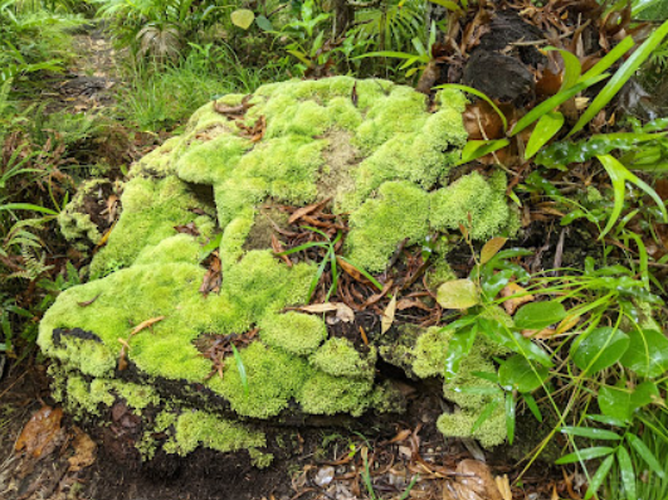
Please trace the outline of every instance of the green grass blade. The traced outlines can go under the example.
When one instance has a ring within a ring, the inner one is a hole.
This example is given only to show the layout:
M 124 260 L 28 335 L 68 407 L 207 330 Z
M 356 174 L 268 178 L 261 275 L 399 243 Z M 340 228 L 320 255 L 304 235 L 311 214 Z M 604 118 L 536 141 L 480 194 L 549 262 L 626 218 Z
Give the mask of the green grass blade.
M 546 50 L 554 51 L 558 51 L 561 55 L 564 62 L 564 73 L 562 81 L 562 85 L 560 90 L 565 90 L 573 86 L 578 83 L 580 78 L 582 69 L 581 64 L 577 56 L 570 52 L 570 51 L 553 47 L 547 47 Z
M 318 284 L 324 272 L 324 269 L 328 261 L 328 258 L 323 259 L 318 268 L 316 274 L 313 279 L 310 286 L 307 297 L 307 302 L 310 302 L 314 291 Z
M 383 291 L 383 287 L 371 274 L 348 259 L 342 256 L 337 256 L 342 260 L 348 264 L 352 266 L 374 285 L 379 291 Z
M 506 427 L 509 445 L 513 443 L 516 423 L 516 406 L 512 391 L 506 394 L 505 404 L 506 422 Z
M 543 417 L 537 404 L 534 398 L 531 394 L 527 393 L 522 395 L 522 396 L 528 407 L 538 422 L 543 422 Z
M 298 246 L 275 254 L 275 255 L 279 256 L 288 255 L 304 250 L 315 247 L 319 247 L 328 248 L 327 244 L 320 242 L 309 242 Z
M 555 108 L 573 97 L 583 90 L 591 86 L 608 77 L 610 75 L 605 73 L 583 81 L 566 90 L 561 91 L 555 95 L 544 101 L 535 107 L 518 121 L 513 128 L 510 134 L 511 138 L 516 135 L 541 117 Z
M 474 88 L 465 85 L 455 84 L 445 84 L 438 86 L 434 87 L 434 89 L 441 89 L 452 88 L 460 90 L 464 92 L 472 94 L 482 99 L 489 104 L 492 108 L 498 115 L 502 121 L 504 133 L 506 131 L 508 126 L 506 117 L 505 116 L 496 105 L 488 96 Z
M 462 151 L 462 156 L 460 160 L 454 164 L 456 166 L 461 165 L 482 157 L 488 154 L 499 150 L 507 146 L 511 142 L 507 139 L 500 139 L 496 140 L 469 140 Z
M 668 33 L 668 21 L 666 21 L 624 62 L 586 110 L 568 135 L 570 136 L 581 130 L 590 121 L 609 103 L 622 87 L 635 73 L 643 62 L 647 60 Z
M 236 366 L 239 373 L 241 382 L 244 390 L 244 393 L 247 397 L 249 393 L 249 387 L 246 370 L 239 352 L 234 344 L 231 344 L 232 348 L 233 354 L 235 361 Z
M 41 206 L 28 203 L 7 203 L 9 204 L 0 205 L 0 211 L 5 210 L 27 210 L 34 211 L 42 213 L 49 215 L 57 216 L 59 214 L 53 210 Z
M 499 404 L 499 400 L 493 400 L 487 403 L 480 413 L 479 417 L 477 419 L 474 423 L 471 429 L 471 433 L 475 433 L 482 425 L 486 421 L 487 421 Z
M 525 160 L 527 160 L 534 156 L 543 146 L 557 134 L 562 127 L 565 120 L 564 114 L 554 111 L 556 112 L 548 112 L 539 119 L 531 135 L 526 147 L 525 154 Z
M 333 250 L 329 252 L 329 258 L 332 277 L 332 282 L 329 290 L 326 296 L 326 301 L 329 301 L 331 295 L 336 293 L 338 282 L 338 270 L 336 258 L 336 255 Z
M 621 436 L 612 431 L 589 427 L 572 427 L 568 426 L 562 428 L 562 432 L 569 435 L 584 437 L 595 440 L 622 440 Z
M 627 52 L 634 44 L 633 38 L 631 36 L 627 36 L 608 53 L 583 75 L 580 77 L 579 81 L 583 81 L 590 78 L 597 76 L 603 73 Z
M 621 446 L 617 449 L 617 459 L 619 466 L 622 482 L 624 486 L 625 494 L 627 500 L 637 500 L 636 491 L 636 479 L 631 458 L 625 447 Z

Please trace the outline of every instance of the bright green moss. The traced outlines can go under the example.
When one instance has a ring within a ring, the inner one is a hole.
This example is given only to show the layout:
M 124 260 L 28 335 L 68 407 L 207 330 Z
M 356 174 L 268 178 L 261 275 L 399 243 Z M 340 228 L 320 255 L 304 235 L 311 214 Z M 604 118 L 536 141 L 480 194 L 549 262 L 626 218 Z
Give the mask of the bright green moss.
M 126 184 L 122 197 L 123 213 L 109 239 L 107 244 L 95 257 L 91 265 L 91 275 L 95 277 L 104 276 L 109 269 L 110 265 L 126 267 L 131 265 L 142 250 L 149 246 L 156 245 L 167 238 L 178 233 L 173 226 L 189 224 L 199 217 L 190 210 L 194 208 L 204 208 L 190 192 L 185 184 L 175 177 L 171 176 L 158 181 L 137 177 Z
M 311 354 L 317 349 L 326 337 L 327 331 L 323 320 L 316 316 L 290 311 L 284 314 L 269 314 L 262 319 L 259 325 L 261 338 L 267 345 L 283 349 L 293 354 L 304 356 Z
M 428 235 L 429 227 L 427 222 L 429 215 L 429 198 L 426 192 L 413 184 L 405 181 L 383 183 L 379 191 L 379 197 L 367 200 L 362 207 L 350 216 L 350 231 L 347 241 L 349 248 L 349 257 L 351 261 L 365 269 L 373 272 L 382 271 L 399 243 L 408 238 L 411 243 L 418 243 Z
M 464 410 L 457 410 L 453 413 L 442 414 L 437 421 L 437 427 L 442 434 L 447 437 L 456 437 L 463 438 L 472 437 L 479 440 L 482 446 L 489 448 L 499 445 L 505 442 L 507 436 L 506 429 L 505 414 L 499 406 L 490 417 L 486 418 L 475 432 L 471 431 L 479 417 L 479 413 L 472 412 Z
M 444 370 L 444 363 L 450 338 L 452 337 L 452 331 L 448 329 L 440 327 L 430 327 L 417 338 L 413 351 L 414 359 L 412 367 L 413 371 L 418 377 L 423 378 L 442 375 Z
M 305 380 L 297 399 L 305 413 L 332 415 L 338 413 L 349 413 L 355 416 L 361 415 L 368 407 L 371 401 L 373 382 L 367 379 L 353 379 L 345 377 L 336 377 L 320 371 L 316 371 Z
M 165 445 L 165 451 L 178 453 L 183 456 L 193 451 L 199 446 L 210 448 L 222 452 L 227 452 L 266 446 L 265 436 L 260 432 L 251 430 L 246 427 L 228 420 L 222 419 L 205 411 L 193 410 L 181 413 L 176 422 L 174 440 L 170 446 Z
M 233 357 L 228 357 L 222 381 L 219 377 L 212 378 L 209 384 L 211 389 L 224 395 L 230 402 L 234 411 L 240 415 L 264 419 L 278 415 L 283 409 L 287 407 L 290 399 L 296 396 L 300 388 L 311 375 L 312 371 L 304 359 L 290 354 L 284 351 L 267 347 L 260 342 L 254 342 L 246 348 L 240 350 L 240 356 L 242 360 L 248 383 L 248 393 L 244 388 L 239 370 Z
M 189 182 L 205 184 L 214 184 L 225 179 L 233 172 L 241 158 L 252 146 L 248 139 L 231 135 L 220 135 L 206 142 L 194 145 L 187 149 L 179 158 L 175 166 L 178 177 Z
M 226 226 L 221 239 L 220 251 L 221 261 L 223 272 L 226 272 L 240 260 L 244 254 L 243 246 L 253 225 L 255 218 L 255 212 L 250 206 L 244 210 Z
M 71 242 L 75 242 L 78 240 L 83 240 L 96 245 L 102 237 L 97 226 L 91 219 L 89 214 L 85 213 L 84 200 L 86 197 L 109 182 L 106 180 L 94 179 L 85 182 L 80 186 L 71 202 L 58 214 L 58 221 L 61 232 L 66 239 Z
M 495 171 L 487 181 L 480 173 L 474 172 L 461 178 L 449 186 L 431 193 L 430 222 L 433 228 L 442 231 L 453 231 L 458 230 L 460 224 L 469 227 L 468 218 L 470 213 L 472 226 L 470 233 L 473 239 L 487 239 L 498 235 L 506 230 L 511 216 L 505 197 L 505 174 L 501 171 Z
M 66 382 L 66 395 L 68 407 L 76 412 L 84 411 L 89 414 L 100 415 L 100 406 L 109 407 L 116 401 L 116 396 L 122 398 L 131 409 L 140 410 L 152 404 L 157 405 L 160 399 L 154 389 L 150 387 L 111 379 L 95 378 L 89 383 L 79 376 L 70 375 Z
M 181 143 L 181 139 L 177 137 L 172 137 L 160 146 L 149 153 L 132 166 L 131 171 L 131 176 L 139 176 L 144 175 L 151 176 L 155 175 L 161 177 L 170 175 L 174 173 L 174 159 L 173 152 L 176 147 Z
M 349 377 L 373 379 L 377 355 L 376 348 L 371 346 L 368 353 L 364 355 L 357 351 L 350 341 L 346 339 L 338 337 L 334 337 L 329 339 L 310 357 L 310 361 L 313 366 L 324 372 L 337 377 Z
M 476 340 L 469 356 L 462 360 L 456 375 L 451 382 L 445 382 L 443 386 L 444 396 L 457 404 L 461 407 L 476 412 L 480 412 L 491 399 L 490 394 L 481 394 L 474 392 L 462 391 L 461 388 L 483 388 L 487 390 L 499 389 L 497 385 L 490 381 L 482 378 L 475 375 L 476 372 L 487 373 L 496 373 L 496 368 L 494 364 L 490 359 L 488 354 L 481 349 L 480 342 Z

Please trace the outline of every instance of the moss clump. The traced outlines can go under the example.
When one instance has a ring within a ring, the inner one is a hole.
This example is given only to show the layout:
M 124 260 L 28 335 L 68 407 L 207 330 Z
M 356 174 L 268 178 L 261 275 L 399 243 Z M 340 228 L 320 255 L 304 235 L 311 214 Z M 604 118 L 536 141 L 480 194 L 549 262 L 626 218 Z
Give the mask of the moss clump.
M 376 348 L 371 346 L 368 353 L 364 355 L 357 351 L 351 342 L 343 338 L 334 337 L 329 339 L 310 358 L 311 364 L 324 372 L 337 377 L 347 377 L 373 379 L 377 355 Z
M 350 221 L 351 230 L 348 237 L 349 255 L 351 261 L 370 271 L 382 271 L 399 243 L 407 238 L 412 243 L 418 243 L 426 237 L 429 231 L 428 219 L 429 215 L 429 197 L 425 191 L 408 181 L 385 182 L 379 190 L 379 197 L 367 200 L 358 211 L 351 214 Z
M 350 214 L 350 230 L 344 252 L 356 265 L 372 272 L 383 271 L 401 241 L 418 244 L 435 231 L 456 229 L 472 213 L 474 238 L 485 238 L 497 232 L 512 230 L 512 218 L 505 203 L 505 176 L 472 174 L 448 186 L 448 175 L 467 137 L 461 119 L 465 98 L 457 91 L 442 92 L 429 109 L 424 95 L 386 81 L 339 77 L 315 81 L 287 82 L 260 87 L 248 100 L 253 105 L 239 121 L 250 127 L 265 120 L 264 135 L 253 142 L 247 131 L 208 104 L 195 113 L 181 137 L 171 139 L 135 165 L 122 197 L 123 211 L 105 246 L 93 257 L 90 282 L 63 292 L 41 322 L 38 342 L 46 356 L 58 361 L 59 392 L 84 414 L 92 414 L 117 397 L 141 413 L 143 402 L 150 401 L 173 420 L 154 425 L 174 430 L 167 451 L 185 454 L 201 445 L 225 451 L 262 446 L 258 433 L 233 421 L 254 418 L 272 420 L 298 404 L 303 414 L 361 413 L 371 408 L 388 411 L 402 407 L 397 390 L 374 381 L 377 352 L 388 352 L 373 345 L 362 355 L 344 338 L 328 338 L 323 319 L 285 310 L 305 303 L 317 264 L 300 262 L 290 267 L 275 256 L 270 246 L 275 219 L 259 221 L 284 204 L 301 206 L 330 198 L 335 215 Z M 447 339 L 437 330 L 405 336 L 396 363 L 422 376 L 437 375 Z M 259 326 L 259 338 L 240 350 L 241 364 L 232 355 L 220 360 L 223 377 L 207 378 L 213 368 L 192 343 L 205 333 L 223 336 L 248 332 Z M 221 281 L 218 293 L 200 293 L 207 270 L 200 263 L 204 246 L 220 234 Z M 127 361 L 138 387 L 120 381 L 119 361 Z M 220 100 L 221 105 L 237 106 L 245 96 L 229 94 Z M 443 265 L 431 274 L 432 283 L 445 278 L 448 270 Z M 177 226 L 195 226 L 200 235 L 182 234 Z M 252 451 L 255 463 L 265 465 L 270 457 Z M 71 228 L 97 238 L 89 224 Z M 154 448 L 148 440 L 141 441 L 148 457 Z M 461 400 L 463 411 L 476 411 Z M 149 321 L 151 328 L 132 329 Z M 160 389 L 160 402 L 151 390 Z M 78 305 L 97 297 L 89 306 Z M 354 88 L 359 99 L 350 99 Z M 216 417 L 229 414 L 230 421 Z
M 327 333 L 324 322 L 319 317 L 295 312 L 288 312 L 284 314 L 269 314 L 260 322 L 260 334 L 263 341 L 270 346 L 281 348 L 293 354 L 304 356 L 311 354 L 317 349 L 326 337 Z
M 437 421 L 437 427 L 441 433 L 447 436 L 464 438 L 471 437 L 478 439 L 484 447 L 489 448 L 499 445 L 505 442 L 507 435 L 506 428 L 505 413 L 498 407 L 490 417 L 486 418 L 479 427 L 473 433 L 472 430 L 481 413 L 464 410 L 457 410 L 453 413 L 448 413 L 441 415 Z

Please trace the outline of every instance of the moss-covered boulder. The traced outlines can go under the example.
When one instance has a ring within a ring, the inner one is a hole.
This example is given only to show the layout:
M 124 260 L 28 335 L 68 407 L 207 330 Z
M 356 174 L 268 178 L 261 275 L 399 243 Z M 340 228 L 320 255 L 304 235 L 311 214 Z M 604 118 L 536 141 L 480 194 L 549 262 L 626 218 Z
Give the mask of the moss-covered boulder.
M 263 86 L 251 96 L 229 95 L 196 111 L 183 134 L 172 139 L 134 165 L 122 196 L 122 213 L 108 239 L 91 262 L 89 282 L 63 292 L 41 322 L 39 344 L 52 363 L 55 393 L 73 414 L 82 419 L 114 420 L 119 404 L 137 418 L 132 441 L 146 459 L 157 451 L 185 455 L 200 445 L 225 452 L 248 448 L 257 465 L 267 465 L 264 429 L 298 415 L 301 422 L 312 416 L 401 411 L 402 395 L 377 367 L 379 358 L 405 368 L 410 377 L 439 377 L 447 338 L 439 328 L 425 329 L 396 322 L 390 333 L 403 332 L 401 342 L 388 343 L 377 322 L 366 323 L 364 342 L 338 334 L 342 329 L 319 313 L 303 309 L 320 262 L 307 258 L 287 262 L 272 250 L 273 229 L 287 225 L 285 212 L 272 215 L 272 207 L 299 207 L 319 202 L 350 224 L 340 255 L 385 283 L 386 268 L 401 249 L 470 224 L 472 237 L 483 239 L 512 231 L 517 222 L 505 202 L 506 180 L 502 172 L 468 174 L 450 182 L 452 170 L 466 139 L 461 117 L 466 99 L 456 91 L 440 92 L 433 103 L 412 89 L 383 81 L 340 77 L 315 81 L 289 82 Z M 467 403 L 450 394 L 462 409 L 438 422 L 441 429 L 453 435 L 466 435 L 465 424 L 486 402 Z M 476 433 L 486 445 L 498 444 L 505 437 L 493 419 Z M 427 280 L 434 286 L 452 275 L 441 255 L 435 260 Z M 77 226 L 72 212 L 62 221 L 71 234 L 99 238 L 91 224 Z M 471 365 L 486 370 L 486 349 L 479 349 Z M 207 256 L 216 247 L 220 269 L 213 269 Z

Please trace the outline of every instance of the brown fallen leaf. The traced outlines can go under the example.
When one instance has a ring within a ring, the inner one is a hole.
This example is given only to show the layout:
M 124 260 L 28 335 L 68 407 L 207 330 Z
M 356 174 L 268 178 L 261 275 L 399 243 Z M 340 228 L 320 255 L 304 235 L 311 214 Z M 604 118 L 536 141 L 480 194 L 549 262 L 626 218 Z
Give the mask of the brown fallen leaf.
M 292 224 L 304 216 L 321 209 L 331 200 L 331 197 L 318 203 L 312 204 L 298 209 L 292 213 L 288 220 L 288 224 Z
M 459 475 L 454 485 L 459 500 L 504 500 L 487 465 L 477 460 L 469 459 L 465 459 L 458 463 L 456 470 Z
M 219 256 L 218 250 L 213 251 L 205 262 L 208 262 L 208 267 L 199 290 L 205 297 L 210 293 L 218 293 L 222 282 L 222 263 Z
M 157 317 L 151 318 L 142 322 L 138 325 L 134 327 L 130 333 L 130 337 L 131 336 L 135 335 L 145 329 L 151 327 L 155 324 L 165 319 L 167 316 L 159 316 Z
M 68 459 L 70 472 L 77 472 L 91 465 L 95 462 L 97 445 L 88 435 L 79 428 L 74 426 L 75 436 L 72 446 L 74 450 L 74 455 Z
M 89 306 L 95 302 L 101 295 L 101 293 L 99 293 L 91 299 L 86 301 L 78 302 L 77 301 L 77 305 L 81 307 L 85 307 Z
M 504 500 L 512 500 L 512 493 L 508 477 L 505 473 L 503 476 L 499 476 L 495 477 L 495 481 L 496 485 Z
M 187 224 L 174 226 L 174 228 L 177 232 L 190 235 L 196 237 L 200 235 L 200 233 L 196 226 L 192 221 Z
M 510 282 L 500 292 L 501 297 L 508 299 L 503 302 L 503 306 L 507 313 L 512 316 L 520 306 L 526 303 L 534 301 L 535 297 L 527 292 L 527 290 L 514 282 Z
M 131 349 L 128 343 L 125 339 L 117 338 L 118 342 L 122 344 L 121 351 L 120 349 L 118 360 L 118 371 L 124 371 L 128 367 L 127 356 L 127 352 Z
M 282 244 L 278 239 L 275 234 L 272 233 L 271 237 L 271 241 L 272 249 L 275 254 L 281 254 L 285 250 Z M 285 263 L 288 267 L 292 267 L 292 261 L 285 255 L 278 255 Z
M 248 137 L 252 143 L 259 142 L 263 137 L 264 133 L 266 129 L 266 118 L 262 115 L 260 115 L 252 126 L 248 126 L 238 119 L 236 122 L 237 127 L 242 131 L 242 135 Z
M 61 422 L 63 414 L 61 407 L 53 409 L 49 406 L 44 406 L 36 412 L 26 424 L 16 442 L 15 447 L 15 451 L 19 451 L 24 450 L 36 458 L 40 457 L 46 448 L 58 435 L 61 429 Z
M 395 293 L 392 297 L 388 305 L 385 309 L 382 315 L 381 320 L 381 334 L 383 334 L 389 330 L 393 324 L 396 311 L 397 303 L 397 297 Z
M 351 308 L 344 303 L 340 302 L 329 302 L 325 303 L 315 304 L 294 308 L 297 310 L 309 313 L 319 314 L 336 311 L 336 315 L 338 319 L 344 322 L 352 322 L 355 318 L 355 313 Z
M 248 109 L 254 106 L 254 104 L 249 104 L 248 102 L 253 95 L 249 94 L 244 97 L 239 105 L 231 106 L 219 103 L 215 101 L 213 103 L 213 108 L 216 112 L 225 116 L 229 120 L 241 118 L 243 117 Z
M 410 429 L 404 429 L 400 431 L 391 439 L 391 440 L 387 442 L 387 444 L 391 444 L 404 441 L 409 438 L 412 434 L 412 430 Z

